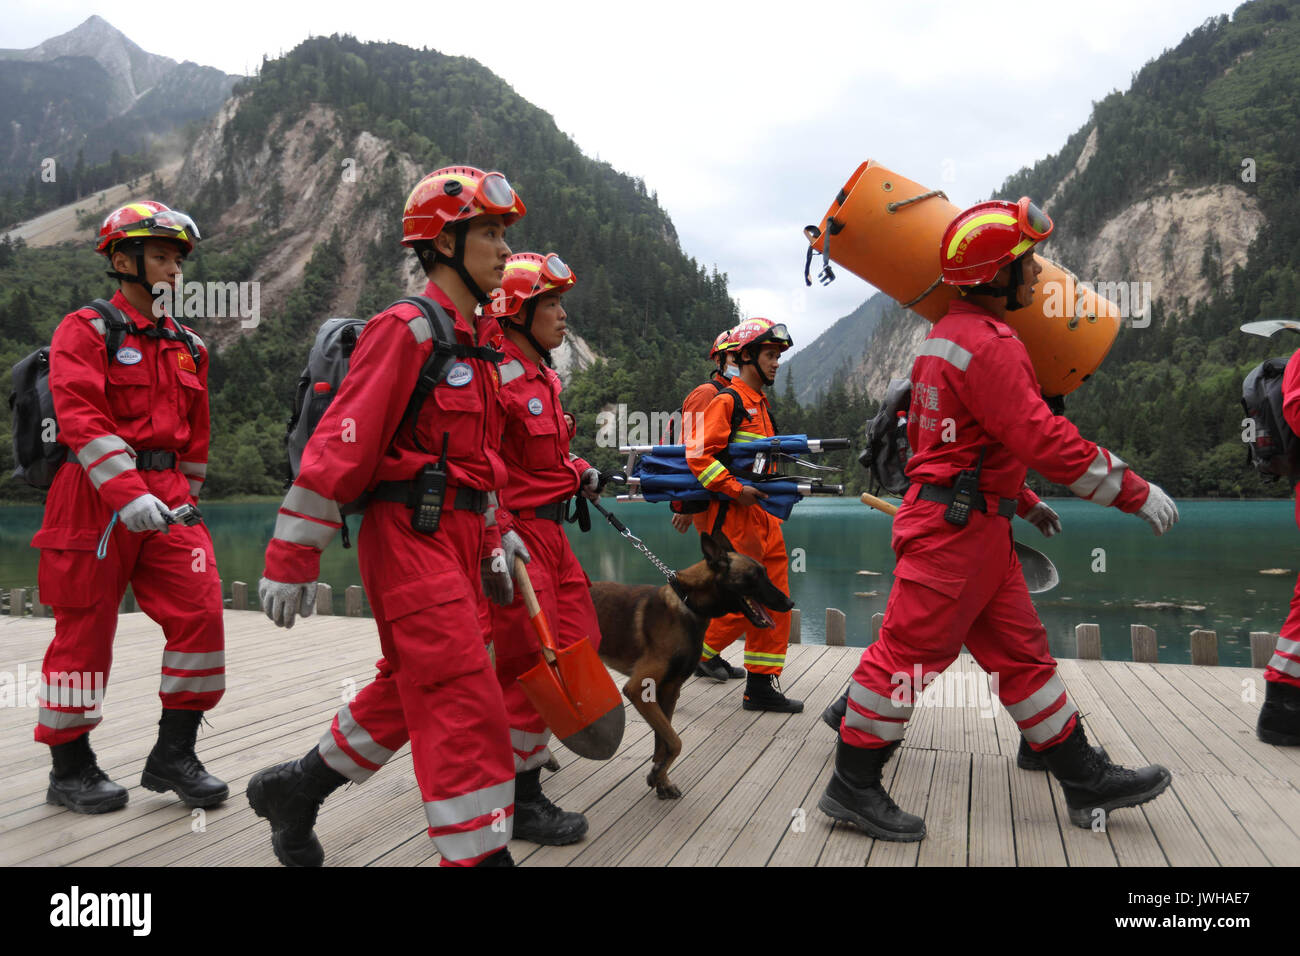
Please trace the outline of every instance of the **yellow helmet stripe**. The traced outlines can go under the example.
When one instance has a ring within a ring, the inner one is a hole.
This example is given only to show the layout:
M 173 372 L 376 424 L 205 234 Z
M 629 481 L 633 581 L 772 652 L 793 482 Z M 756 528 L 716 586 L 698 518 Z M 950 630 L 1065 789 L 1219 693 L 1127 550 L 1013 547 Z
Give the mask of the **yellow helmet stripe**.
M 1036 241 L 1026 237 L 1011 250 L 1011 255 L 1016 258 L 1035 245 Z
M 947 248 L 945 258 L 951 259 L 962 240 L 972 231 L 984 225 L 993 224 L 1017 225 L 1017 218 L 1004 213 L 988 213 L 977 217 L 965 224 L 954 234 Z

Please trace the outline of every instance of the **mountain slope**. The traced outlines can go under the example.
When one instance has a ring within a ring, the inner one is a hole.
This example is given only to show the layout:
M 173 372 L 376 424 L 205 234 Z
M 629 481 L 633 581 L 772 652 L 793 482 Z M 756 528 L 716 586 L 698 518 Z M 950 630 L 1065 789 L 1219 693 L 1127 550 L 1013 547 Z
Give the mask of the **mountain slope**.
M 809 344 L 783 362 L 776 379 L 776 389 L 783 394 L 787 391 L 787 382 L 793 378 L 793 395 L 802 404 L 808 404 L 816 400 L 836 378 L 846 377 L 857 380 L 857 368 L 883 314 L 894 303 L 882 294 L 877 294 L 866 301 L 851 313 L 841 318 Z

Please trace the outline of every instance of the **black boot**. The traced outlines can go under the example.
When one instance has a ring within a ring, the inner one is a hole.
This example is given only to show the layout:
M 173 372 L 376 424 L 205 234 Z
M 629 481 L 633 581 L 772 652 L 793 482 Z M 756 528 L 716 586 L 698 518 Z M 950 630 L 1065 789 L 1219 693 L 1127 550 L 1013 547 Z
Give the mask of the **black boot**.
M 1300 687 L 1276 681 L 1266 681 L 1266 694 L 1257 723 L 1257 736 L 1260 741 L 1273 745 L 1290 746 L 1300 746 Z
M 803 709 L 803 701 L 787 698 L 780 690 L 776 675 L 749 673 L 742 703 L 743 709 L 749 711 L 767 711 L 781 713 L 800 713 Z
M 328 795 L 347 782 L 347 778 L 324 763 L 316 748 L 302 758 L 259 771 L 250 780 L 247 790 L 248 802 L 258 815 L 267 819 L 272 827 L 272 845 L 276 856 L 283 865 L 293 867 L 320 867 L 324 860 L 324 851 L 313 830 L 319 808 Z
M 747 672 L 741 668 L 732 667 L 719 654 L 710 659 L 698 662 L 694 672 L 695 676 L 709 677 L 716 681 L 723 682 L 729 679 L 737 679 L 746 676 Z
M 514 838 L 548 846 L 560 846 L 573 843 L 583 838 L 588 831 L 588 823 L 583 813 L 563 811 L 542 794 L 539 777 L 541 767 L 517 774 L 515 781 L 515 801 L 513 829 Z
M 124 807 L 128 800 L 128 793 L 126 789 L 110 780 L 98 766 L 94 754 L 89 745 L 88 732 L 69 742 L 51 746 L 53 764 L 46 797 L 47 804 L 63 806 L 77 813 L 90 814 L 104 813 Z
M 515 865 L 512 857 L 507 848 L 503 848 L 479 861 L 475 866 L 478 867 L 514 867 Z
M 925 838 L 926 830 L 923 818 L 902 811 L 892 800 L 881 784 L 883 767 L 899 746 L 897 742 L 875 749 L 856 748 L 840 740 L 837 744 L 835 771 L 818 805 L 822 812 L 836 820 L 853 824 L 873 837 L 894 842 L 915 842 Z
M 229 791 L 226 783 L 207 772 L 195 753 L 196 734 L 204 712 L 195 710 L 163 709 L 159 724 L 159 733 L 157 742 L 148 757 L 140 784 L 147 789 L 158 792 L 175 791 L 187 807 L 209 807 L 220 803 L 228 797 Z
M 1033 750 L 1022 735 L 1017 758 L 1017 765 L 1020 769 L 1033 772 L 1047 771 L 1048 767 L 1042 756 L 1042 753 Z M 1097 745 L 1094 749 L 1101 759 L 1109 759 L 1103 747 Z
M 849 691 L 847 687 L 843 694 L 823 711 L 822 718 L 825 723 L 838 733 L 842 722 L 847 712 Z
M 1071 822 L 1080 828 L 1090 828 L 1098 820 L 1105 822 L 1104 814 L 1116 809 L 1142 804 L 1154 798 L 1166 789 L 1171 781 L 1170 772 L 1162 766 L 1151 765 L 1135 771 L 1115 765 L 1089 745 L 1080 721 L 1070 736 L 1060 743 L 1040 753 L 1062 786 Z

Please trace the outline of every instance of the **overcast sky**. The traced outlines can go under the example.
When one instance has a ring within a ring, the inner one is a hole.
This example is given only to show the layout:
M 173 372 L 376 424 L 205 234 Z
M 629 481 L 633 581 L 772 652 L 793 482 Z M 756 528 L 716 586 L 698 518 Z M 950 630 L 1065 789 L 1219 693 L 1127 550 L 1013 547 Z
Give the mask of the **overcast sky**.
M 64 0 L 8 0 L 0 31 L 0 48 L 30 48 L 98 13 L 149 52 L 245 74 L 312 34 L 345 33 L 476 58 L 552 117 L 583 151 L 645 181 L 674 221 L 686 253 L 725 272 L 743 313 L 785 319 L 802 346 L 874 291 L 844 269 L 830 287 L 803 288 L 804 224 L 819 221 L 838 189 L 861 161 L 872 157 L 905 176 L 944 190 L 958 206 L 987 198 L 1013 172 L 1055 152 L 1089 117 L 1092 102 L 1129 86 L 1135 71 L 1211 16 L 1232 12 L 1223 0 L 1094 0 L 1084 5 L 1068 2 L 820 2 L 775 4 L 715 2 L 575 3 L 427 5 L 379 0 L 282 5 L 238 0 L 157 8 Z

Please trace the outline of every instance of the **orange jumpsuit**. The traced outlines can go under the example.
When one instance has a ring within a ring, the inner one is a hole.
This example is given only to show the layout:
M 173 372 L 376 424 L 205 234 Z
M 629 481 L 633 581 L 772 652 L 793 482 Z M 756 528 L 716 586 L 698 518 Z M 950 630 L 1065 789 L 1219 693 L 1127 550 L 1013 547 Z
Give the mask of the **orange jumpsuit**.
M 742 506 L 734 503 L 743 486 L 717 457 L 731 441 L 751 441 L 776 434 L 766 397 L 737 378 L 729 383 L 742 400 L 746 411 L 733 437 L 730 431 L 735 399 L 728 393 L 718 393 L 705 410 L 697 433 L 687 447 L 687 462 L 703 487 L 734 500 L 711 501 L 708 510 L 695 520 L 702 531 L 722 531 L 736 551 L 762 563 L 773 584 L 788 595 L 788 561 L 780 521 L 757 506 Z M 744 666 L 751 673 L 780 675 L 789 645 L 790 612 L 769 611 L 775 626 L 769 629 L 754 628 L 743 614 L 732 614 L 713 620 L 706 633 L 702 659 L 710 660 L 747 630 Z

